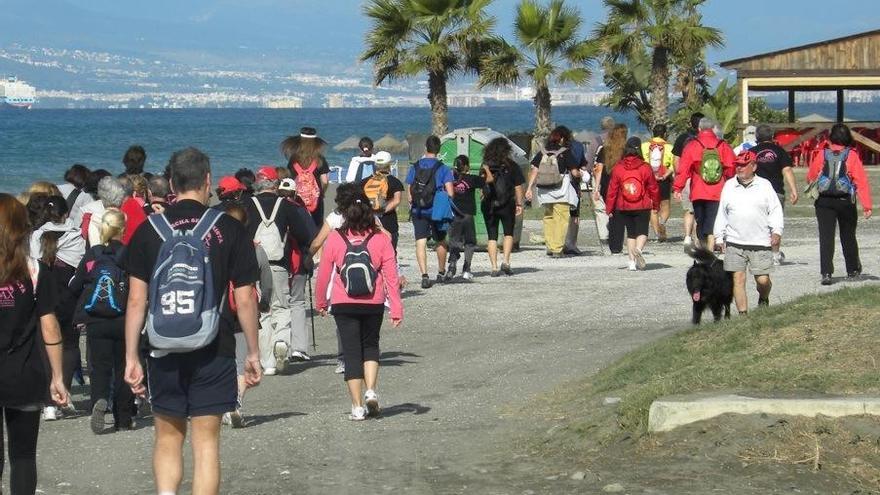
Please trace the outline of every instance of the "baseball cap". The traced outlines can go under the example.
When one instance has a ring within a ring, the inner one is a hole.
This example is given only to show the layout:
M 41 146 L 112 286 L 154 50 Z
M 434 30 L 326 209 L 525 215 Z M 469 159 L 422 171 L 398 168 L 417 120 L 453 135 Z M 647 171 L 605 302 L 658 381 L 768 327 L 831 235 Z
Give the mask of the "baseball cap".
M 276 181 L 278 180 L 278 176 L 277 172 L 274 167 L 270 166 L 261 166 L 258 170 L 256 174 L 259 180 L 260 176 L 265 180 Z
M 375 154 L 375 161 L 377 165 L 386 165 L 392 163 L 392 157 L 390 153 L 386 151 L 381 151 Z
M 285 178 L 281 180 L 281 181 L 278 187 L 279 190 L 292 191 L 296 191 L 296 185 L 294 179 L 290 178 Z
M 224 176 L 219 180 L 218 187 L 220 194 L 226 194 L 245 190 L 246 188 L 240 181 L 233 176 Z
M 751 163 L 756 162 L 757 156 L 753 151 L 748 150 L 744 150 L 737 155 L 735 159 L 735 165 L 747 165 Z

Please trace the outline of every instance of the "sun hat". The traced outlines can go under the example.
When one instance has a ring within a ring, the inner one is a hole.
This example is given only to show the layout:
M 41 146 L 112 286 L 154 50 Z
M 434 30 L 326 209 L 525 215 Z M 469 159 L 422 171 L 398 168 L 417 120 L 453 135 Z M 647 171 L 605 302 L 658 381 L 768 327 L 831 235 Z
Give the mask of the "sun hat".
M 375 163 L 378 165 L 386 165 L 391 164 L 393 160 L 391 154 L 386 151 L 379 151 L 375 156 Z
M 219 194 L 227 194 L 245 190 L 246 188 L 238 179 L 233 176 L 225 176 L 220 179 L 218 184 Z

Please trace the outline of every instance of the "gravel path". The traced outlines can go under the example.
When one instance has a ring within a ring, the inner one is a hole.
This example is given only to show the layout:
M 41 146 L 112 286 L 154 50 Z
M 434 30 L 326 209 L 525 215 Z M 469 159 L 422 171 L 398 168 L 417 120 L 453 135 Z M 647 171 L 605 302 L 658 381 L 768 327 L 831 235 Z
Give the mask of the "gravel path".
M 519 455 L 509 440 L 511 435 L 529 431 L 528 414 L 510 414 L 528 399 L 559 384 L 597 370 L 625 352 L 667 333 L 670 325 L 687 324 L 691 305 L 682 284 L 689 261 L 678 243 L 648 244 L 648 271 L 628 273 L 624 256 L 599 256 L 592 228 L 585 228 L 580 241 L 595 255 L 562 260 L 547 260 L 541 246 L 528 246 L 514 257 L 515 277 L 489 278 L 486 254 L 475 255 L 475 281 L 406 291 L 404 326 L 398 330 L 384 328 L 379 392 L 384 413 L 382 418 L 353 424 L 346 419 L 349 407 L 342 379 L 333 373 L 336 344 L 331 319 L 317 320 L 318 349 L 315 362 L 295 367 L 287 376 L 266 377 L 262 385 L 248 394 L 244 407 L 252 425 L 242 430 L 224 429 L 222 439 L 223 493 L 526 493 L 557 492 L 538 467 Z M 44 493 L 92 494 L 153 493 L 150 462 L 152 431 L 150 419 L 142 419 L 136 431 L 95 437 L 90 433 L 87 417 L 42 424 L 39 451 L 40 489 Z M 812 218 L 789 220 L 783 247 L 789 262 L 775 272 L 771 305 L 802 295 L 846 286 L 820 287 L 815 222 Z M 865 273 L 880 273 L 877 263 L 879 230 L 872 221 L 863 223 L 859 233 Z M 401 234 L 401 257 L 412 287 L 418 282 L 409 226 Z M 527 230 L 540 230 L 540 222 L 527 222 Z M 669 232 L 680 232 L 680 222 L 672 221 Z M 843 270 L 838 248 L 838 276 Z

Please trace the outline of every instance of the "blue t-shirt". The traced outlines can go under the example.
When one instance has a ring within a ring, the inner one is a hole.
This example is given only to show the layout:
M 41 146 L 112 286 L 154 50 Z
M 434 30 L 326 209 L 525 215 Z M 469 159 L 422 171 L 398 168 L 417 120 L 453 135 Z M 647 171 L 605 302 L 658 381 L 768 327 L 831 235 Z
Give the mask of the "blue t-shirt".
M 435 194 L 435 198 L 437 192 L 444 191 L 444 187 L 446 183 L 452 183 L 454 180 L 452 169 L 442 164 L 435 173 L 435 183 L 436 187 Z M 422 158 L 413 166 L 409 170 L 406 179 L 406 184 L 411 186 L 414 182 L 417 169 L 429 169 L 434 167 L 438 160 L 434 158 Z M 434 208 L 422 210 L 417 208 L 413 208 L 414 212 L 425 215 L 430 214 Z

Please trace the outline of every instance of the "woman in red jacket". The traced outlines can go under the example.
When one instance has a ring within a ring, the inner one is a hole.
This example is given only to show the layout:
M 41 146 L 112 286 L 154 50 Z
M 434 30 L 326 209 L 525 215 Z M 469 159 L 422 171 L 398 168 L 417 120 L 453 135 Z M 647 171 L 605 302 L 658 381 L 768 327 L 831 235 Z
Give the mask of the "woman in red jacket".
M 657 211 L 659 207 L 659 187 L 651 168 L 643 159 L 641 153 L 641 140 L 637 137 L 632 137 L 627 140 L 623 158 L 612 168 L 610 181 L 605 201 L 606 211 L 609 217 L 615 216 L 625 227 L 627 234 L 627 247 L 630 259 L 628 267 L 629 271 L 643 270 L 646 264 L 642 252 L 647 240 L 651 211 Z
M 856 150 L 851 147 L 853 139 L 849 128 L 843 124 L 835 124 L 830 131 L 830 146 L 821 153 L 817 153 L 812 159 L 807 176 L 808 182 L 812 183 L 818 181 L 817 188 L 819 196 L 814 203 L 819 233 L 821 284 L 832 285 L 835 229 L 839 225 L 840 231 L 840 240 L 845 261 L 848 279 L 855 280 L 860 277 L 862 268 L 860 261 L 856 236 L 857 217 L 856 196 L 861 204 L 865 219 L 871 218 L 872 204 L 869 182 L 862 162 Z M 834 177 L 842 177 L 842 181 L 834 180 Z

